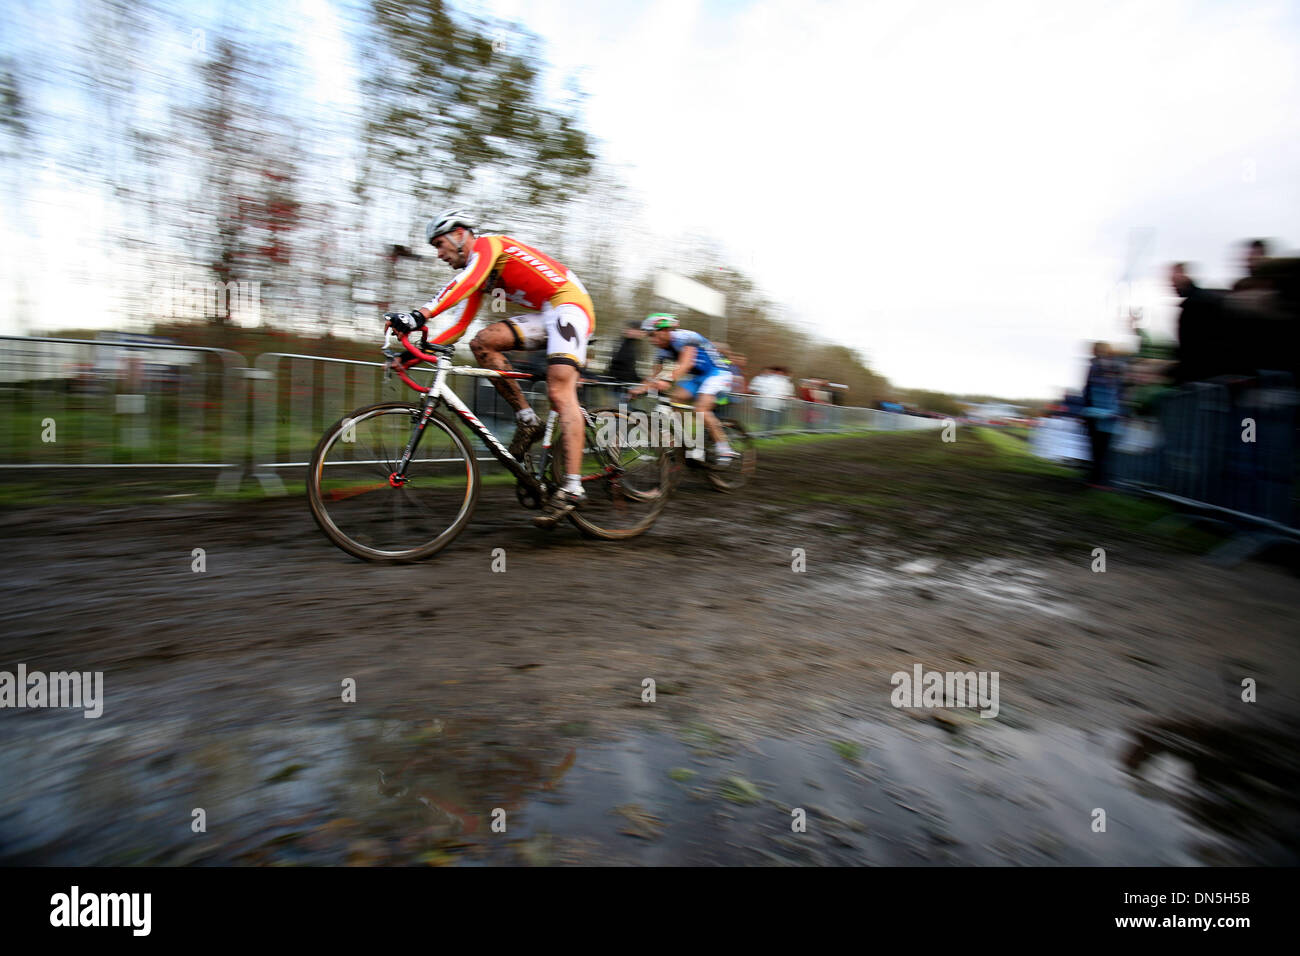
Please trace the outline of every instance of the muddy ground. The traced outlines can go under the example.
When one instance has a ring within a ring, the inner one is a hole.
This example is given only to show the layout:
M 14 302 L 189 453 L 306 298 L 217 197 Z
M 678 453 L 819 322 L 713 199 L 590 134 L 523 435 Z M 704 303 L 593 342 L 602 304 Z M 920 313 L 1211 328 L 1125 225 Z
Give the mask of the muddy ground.
M 974 432 L 945 447 L 936 434 L 828 440 L 764 449 L 754 485 L 728 497 L 689 475 L 656 527 L 631 543 L 589 542 L 569 526 L 538 532 L 506 487 L 486 487 L 470 527 L 448 550 L 419 566 L 383 567 L 358 562 L 329 544 L 298 497 L 218 503 L 188 499 L 87 510 L 76 504 L 0 511 L 0 669 L 103 671 L 104 716 L 87 720 L 75 709 L 0 709 L 0 862 L 77 864 L 692 863 L 1296 864 L 1300 859 L 1296 788 L 1300 780 L 1300 577 L 1266 558 L 1223 568 L 1199 553 L 1207 542 L 1150 512 L 1031 462 L 1018 462 Z M 998 673 L 997 716 L 968 707 L 895 708 L 891 674 L 924 670 Z M 491 570 L 495 548 L 505 549 L 506 572 Z M 344 680 L 356 681 L 356 702 L 341 700 Z M 206 570 L 193 571 L 193 548 L 205 549 Z

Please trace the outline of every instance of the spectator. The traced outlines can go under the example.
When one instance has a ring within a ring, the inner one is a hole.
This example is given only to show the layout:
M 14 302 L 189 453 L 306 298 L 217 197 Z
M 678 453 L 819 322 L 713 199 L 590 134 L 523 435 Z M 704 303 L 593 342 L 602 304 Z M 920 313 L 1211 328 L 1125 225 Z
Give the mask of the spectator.
M 1239 359 L 1234 371 L 1251 376 L 1262 370 L 1282 371 L 1295 375 L 1300 371 L 1300 302 L 1297 298 L 1300 262 L 1295 259 L 1270 258 L 1268 244 L 1260 238 L 1245 244 L 1243 261 L 1247 274 L 1236 282 L 1225 300 L 1227 319 L 1240 341 Z
M 826 381 L 821 379 L 803 379 L 798 392 L 798 396 L 804 403 L 804 421 L 806 426 L 812 429 L 820 428 L 823 422 L 823 412 L 815 406 L 827 403 L 828 393 L 825 389 Z
M 627 323 L 623 333 L 624 337 L 611 360 L 607 373 L 617 381 L 623 383 L 634 383 L 640 381 L 640 376 L 637 368 L 638 342 L 645 336 L 640 327 L 640 322 L 635 319 Z
M 1170 269 L 1170 283 L 1176 294 L 1183 299 L 1178 325 L 1178 364 L 1174 373 L 1176 382 L 1181 383 L 1206 380 L 1227 371 L 1226 365 L 1235 364 L 1227 357 L 1235 350 L 1223 334 L 1222 292 L 1198 287 L 1188 274 L 1186 263 L 1175 263 Z
M 1119 426 L 1121 377 L 1120 370 L 1106 342 L 1096 342 L 1093 350 L 1094 358 L 1090 364 L 1083 395 L 1083 417 L 1090 440 L 1092 460 L 1087 480 L 1090 487 L 1105 487 L 1107 458 L 1112 438 Z
M 750 382 L 754 393 L 758 395 L 757 404 L 762 414 L 762 427 L 765 432 L 775 431 L 783 421 L 786 406 L 790 398 L 794 397 L 794 389 L 787 370 L 782 367 L 771 367 L 765 369 Z
M 1271 353 L 1269 362 L 1262 365 L 1266 369 L 1288 371 L 1296 382 L 1300 384 L 1300 257 L 1292 254 L 1288 256 L 1273 256 L 1260 262 L 1258 266 L 1259 277 L 1268 283 L 1270 314 L 1266 339 Z
M 812 389 L 813 379 L 801 379 L 797 392 L 797 397 L 801 403 L 803 423 L 805 427 L 810 428 L 814 425 L 814 414 Z
M 1268 247 L 1266 241 L 1262 239 L 1256 239 L 1246 242 L 1243 263 L 1247 274 L 1233 285 L 1233 292 L 1247 290 L 1268 286 L 1267 282 L 1261 275 L 1261 268 L 1268 257 Z

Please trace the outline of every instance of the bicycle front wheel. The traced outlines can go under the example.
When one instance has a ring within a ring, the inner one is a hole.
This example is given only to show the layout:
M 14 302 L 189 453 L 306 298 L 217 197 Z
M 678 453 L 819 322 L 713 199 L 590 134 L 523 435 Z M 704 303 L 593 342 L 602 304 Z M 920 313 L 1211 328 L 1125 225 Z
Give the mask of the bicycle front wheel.
M 456 427 L 437 410 L 431 415 L 402 478 L 395 474 L 421 414 L 419 405 L 391 402 L 360 408 L 327 429 L 312 455 L 307 482 L 309 505 L 318 526 L 335 545 L 356 557 L 375 562 L 398 563 L 419 560 L 440 551 L 462 531 L 472 515 L 478 496 L 478 466 L 472 451 Z
M 607 540 L 620 540 L 641 535 L 654 524 L 665 506 L 673 483 L 675 458 L 670 449 L 654 447 L 653 436 L 647 436 L 645 441 L 634 428 L 636 424 L 626 413 L 616 409 L 603 409 L 591 413 L 596 427 L 586 427 L 581 469 L 582 481 L 587 500 L 583 507 L 570 513 L 570 520 L 587 536 Z M 558 486 L 565 472 L 562 430 L 557 423 L 551 446 L 552 476 Z
M 743 427 L 736 421 L 719 417 L 718 421 L 729 444 L 740 456 L 726 465 L 717 464 L 716 451 L 710 435 L 705 441 L 709 464 L 705 473 L 709 481 L 716 490 L 729 493 L 743 487 L 753 476 L 756 469 L 757 453 L 754 440 Z

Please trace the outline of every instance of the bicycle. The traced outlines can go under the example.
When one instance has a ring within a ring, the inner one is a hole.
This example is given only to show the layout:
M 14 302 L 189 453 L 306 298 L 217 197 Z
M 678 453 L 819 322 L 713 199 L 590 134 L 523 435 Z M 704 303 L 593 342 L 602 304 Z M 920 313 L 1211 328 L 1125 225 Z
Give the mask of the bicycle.
M 724 416 L 723 409 L 730 404 L 729 397 L 724 392 L 714 410 L 715 415 L 731 448 L 739 453 L 739 457 L 724 465 L 718 464 L 712 435 L 705 428 L 704 461 L 695 461 L 695 467 L 705 467 L 705 477 L 716 490 L 726 493 L 738 490 L 751 480 L 756 470 L 757 460 L 756 441 L 737 420 Z
M 381 351 L 390 360 L 404 357 L 406 365 L 388 366 L 410 388 L 424 395 L 418 404 L 391 400 L 363 407 L 338 420 L 321 436 L 309 464 L 307 485 L 310 510 L 322 532 L 340 549 L 360 559 L 390 563 L 410 562 L 429 557 L 449 545 L 466 527 L 478 502 L 481 477 L 478 462 L 470 446 L 443 407 L 455 413 L 515 479 L 516 497 L 522 507 L 539 510 L 559 488 L 564 476 L 562 428 L 554 408 L 546 420 L 539 461 L 534 468 L 531 452 L 518 461 L 447 385 L 448 375 L 537 380 L 535 373 L 453 366 L 451 346 L 429 345 L 426 335 L 417 349 L 406 334 L 398 336 L 407 353 L 390 351 L 391 328 Z M 591 414 L 580 405 L 586 434 L 581 471 L 587 502 L 566 517 L 586 536 L 608 540 L 630 539 L 647 531 L 662 512 L 673 483 L 674 465 L 670 454 L 620 446 L 619 438 L 629 432 L 618 410 L 603 409 Z M 427 388 L 413 381 L 405 370 L 421 361 L 434 365 L 435 379 Z
M 719 461 L 716 454 L 716 444 L 708 428 L 701 422 L 693 431 L 693 441 L 687 441 L 687 426 L 667 430 L 677 438 L 673 443 L 673 450 L 679 465 L 704 471 L 705 477 L 716 491 L 728 493 L 738 490 L 751 480 L 756 470 L 757 458 L 756 442 L 738 421 L 722 416 L 718 407 L 726 407 L 726 403 L 720 401 L 713 411 L 731 448 L 740 454 L 725 465 Z M 679 416 L 679 422 L 695 422 L 696 416 L 694 405 L 675 401 L 664 391 L 656 391 L 656 414 L 663 416 Z

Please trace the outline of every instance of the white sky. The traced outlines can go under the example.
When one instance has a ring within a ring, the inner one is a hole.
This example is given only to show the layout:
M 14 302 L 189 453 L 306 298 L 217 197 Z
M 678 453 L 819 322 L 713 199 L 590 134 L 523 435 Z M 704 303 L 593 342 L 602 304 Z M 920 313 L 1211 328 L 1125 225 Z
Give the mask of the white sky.
M 790 317 L 827 340 L 856 348 L 897 385 L 1018 397 L 1049 396 L 1081 384 L 1086 343 L 1098 337 L 1129 344 L 1121 313 L 1130 293 L 1121 283 L 1135 230 L 1145 230 L 1131 293 L 1158 331 L 1172 336 L 1174 309 L 1160 276 L 1168 261 L 1191 260 L 1204 284 L 1229 283 L 1237 274 L 1238 240 L 1261 235 L 1300 247 L 1300 5 L 1290 2 L 1204 3 L 1170 0 L 1074 3 L 821 0 L 673 0 L 620 4 L 568 0 L 477 0 L 470 8 L 520 22 L 543 38 L 555 96 L 574 78 L 587 95 L 583 116 L 607 161 L 621 170 L 666 248 L 681 234 L 711 236 Z M 299 0 L 289 15 L 317 73 L 303 80 L 316 101 L 355 106 L 338 8 L 331 0 Z M 34 184 L 36 197 L 78 236 L 99 212 L 94 196 L 69 194 L 54 180 Z M 25 295 L 56 314 L 67 305 L 67 274 L 38 269 L 22 276 Z M 68 263 L 54 251 L 72 238 L 48 227 L 46 261 Z M 90 279 L 111 265 L 83 257 L 81 267 Z M 189 52 L 187 35 L 177 37 L 178 58 Z M 6 266 L 0 280 L 20 278 Z
M 522 23 L 545 39 L 557 89 L 572 74 L 588 94 L 586 123 L 642 196 L 655 231 L 714 234 L 739 265 L 810 330 L 863 351 L 876 369 L 903 386 L 1043 397 L 1080 384 L 1085 343 L 1094 337 L 1129 342 L 1119 313 L 1129 293 L 1121 286 L 1133 229 L 1152 230 L 1135 268 L 1134 301 L 1145 306 L 1157 331 L 1173 334 L 1173 308 L 1159 275 L 1176 258 L 1196 262 L 1207 285 L 1236 277 L 1237 240 L 1262 235 L 1300 246 L 1299 7 L 1293 3 L 1040 3 L 665 0 L 627 5 L 555 0 L 540 8 L 529 0 L 484 0 L 480 8 Z

